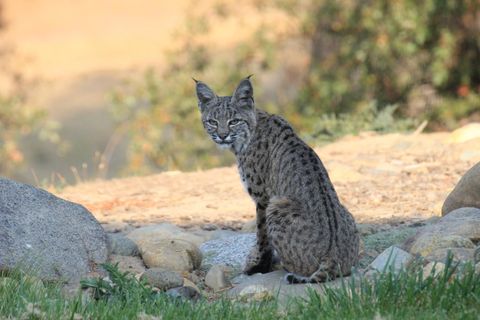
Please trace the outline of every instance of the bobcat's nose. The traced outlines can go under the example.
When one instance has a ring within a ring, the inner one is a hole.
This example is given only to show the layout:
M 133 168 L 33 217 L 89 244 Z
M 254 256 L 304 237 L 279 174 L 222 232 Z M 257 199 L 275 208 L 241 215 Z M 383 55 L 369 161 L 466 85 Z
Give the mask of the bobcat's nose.
M 222 141 L 226 139 L 228 136 L 228 132 L 226 133 L 220 133 L 219 131 L 218 136 Z

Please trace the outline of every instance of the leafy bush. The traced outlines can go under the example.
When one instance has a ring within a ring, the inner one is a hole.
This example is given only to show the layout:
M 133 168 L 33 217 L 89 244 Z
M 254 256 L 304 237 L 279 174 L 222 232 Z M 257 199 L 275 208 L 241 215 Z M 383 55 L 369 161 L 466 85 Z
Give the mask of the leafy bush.
M 56 123 L 47 119 L 46 113 L 42 110 L 31 107 L 25 104 L 25 95 L 20 91 L 16 90 L 11 93 L 5 94 L 0 93 L 0 174 L 5 175 L 14 171 L 18 171 L 18 167 L 23 163 L 24 158 L 23 153 L 19 146 L 21 138 L 31 135 L 35 136 L 40 139 L 47 140 L 57 144 L 60 139 L 56 131 L 57 127 Z
M 113 106 L 113 111 L 122 131 L 126 132 L 129 140 L 128 149 L 128 161 L 127 173 L 144 174 L 159 170 L 191 170 L 201 167 L 218 166 L 231 163 L 231 159 L 223 152 L 219 152 L 212 142 L 208 140 L 201 125 L 200 114 L 196 106 L 193 80 L 185 75 L 175 75 L 176 81 L 165 81 L 152 71 L 148 71 L 141 82 L 132 85 L 129 89 L 115 92 L 112 96 Z
M 265 42 L 262 36 L 257 33 L 252 40 L 252 46 L 241 43 L 233 50 L 237 52 L 234 61 L 212 56 L 211 50 L 201 39 L 209 30 L 207 13 L 188 13 L 184 28 L 178 31 L 177 38 L 179 42 L 176 49 L 167 54 L 167 69 L 160 74 L 152 70 L 147 71 L 140 81 L 129 82 L 126 87 L 120 88 L 111 95 L 112 111 L 120 132 L 126 133 L 128 141 L 128 158 L 127 173 L 142 174 L 160 170 L 191 170 L 233 164 L 233 156 L 216 148 L 213 142 L 209 140 L 202 127 L 195 92 L 193 77 L 214 85 L 219 94 L 230 95 L 240 80 L 255 70 L 262 69 L 267 58 L 260 54 L 254 54 L 253 42 L 260 45 Z
M 383 109 L 379 110 L 375 103 L 371 103 L 361 112 L 334 114 L 327 114 L 321 115 L 319 119 L 316 118 L 311 125 L 311 133 L 306 135 L 306 138 L 316 143 L 327 142 L 349 134 L 357 134 L 366 131 L 372 131 L 382 133 L 401 132 L 413 129 L 418 122 L 413 119 L 398 119 L 394 114 L 399 106 L 387 106 Z
M 28 135 L 33 135 L 41 139 L 48 140 L 55 143 L 59 141 L 59 137 L 56 132 L 57 127 L 56 123 L 47 119 L 45 111 L 26 105 L 27 83 L 20 73 L 10 68 L 8 59 L 12 51 L 0 42 L 0 65 L 1 77 L 3 82 L 0 91 L 0 175 L 5 175 L 17 171 L 19 166 L 22 165 L 24 158 L 23 153 L 19 146 L 20 140 Z M 0 32 L 5 26 L 5 22 L 3 18 L 3 5 L 0 1 Z
M 113 96 L 113 106 L 119 125 L 129 138 L 129 172 L 140 173 L 169 169 L 187 170 L 229 164 L 234 161 L 228 153 L 217 151 L 201 129 L 191 76 L 211 84 L 219 93 L 228 94 L 241 78 L 253 72 L 256 90 L 257 104 L 268 111 L 279 113 L 288 119 L 303 136 L 325 140 L 364 130 L 384 132 L 412 129 L 421 120 L 429 120 L 431 129 L 453 128 L 461 118 L 478 116 L 480 107 L 480 44 L 478 40 L 480 4 L 477 0 L 373 1 L 331 0 L 313 1 L 267 0 L 245 2 L 263 18 L 251 36 L 239 41 L 225 52 L 206 40 L 212 30 L 221 28 L 223 22 L 243 19 L 235 3 L 219 2 L 212 11 L 196 7 L 187 14 L 184 28 L 176 34 L 177 48 L 168 54 L 168 68 L 162 73 L 148 72 L 144 80 L 134 83 L 126 90 L 118 90 Z M 296 70 L 289 62 L 302 57 L 302 52 L 309 57 L 307 70 Z M 283 20 L 267 19 L 273 10 L 276 16 L 280 14 Z
M 375 100 L 379 109 L 395 104 L 399 106 L 398 110 L 405 114 L 409 114 L 411 94 L 421 87 L 430 86 L 438 97 L 433 105 L 426 105 L 411 116 L 429 117 L 431 109 L 440 108 L 442 99 L 454 100 L 464 104 L 470 104 L 470 107 L 457 113 L 468 116 L 471 109 L 480 107 L 478 101 L 466 97 L 468 92 L 477 97 L 480 92 L 480 69 L 477 64 L 480 59 L 480 43 L 478 42 L 480 3 L 474 0 L 447 1 L 443 0 L 409 1 L 394 1 L 376 0 L 372 1 L 324 0 L 295 3 L 298 9 L 291 12 L 299 12 L 302 7 L 310 9 L 301 19 L 305 30 L 304 35 L 312 39 L 312 50 L 310 70 L 304 88 L 299 96 L 300 109 L 306 115 L 317 115 L 327 111 L 335 113 L 357 111 L 366 103 Z M 441 121 L 448 119 L 447 113 L 440 112 L 434 120 Z M 446 108 L 453 110 L 453 106 L 448 104 Z M 290 6 L 295 2 L 287 1 Z

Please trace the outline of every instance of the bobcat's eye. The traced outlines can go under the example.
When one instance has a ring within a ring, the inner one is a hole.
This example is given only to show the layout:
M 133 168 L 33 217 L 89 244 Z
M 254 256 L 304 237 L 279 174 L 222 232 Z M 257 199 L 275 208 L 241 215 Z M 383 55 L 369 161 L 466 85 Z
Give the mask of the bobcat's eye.
M 206 122 L 210 125 L 213 126 L 217 126 L 218 122 L 216 120 L 210 119 Z
M 231 120 L 228 122 L 229 126 L 234 126 L 240 123 L 242 120 L 238 119 L 235 119 Z

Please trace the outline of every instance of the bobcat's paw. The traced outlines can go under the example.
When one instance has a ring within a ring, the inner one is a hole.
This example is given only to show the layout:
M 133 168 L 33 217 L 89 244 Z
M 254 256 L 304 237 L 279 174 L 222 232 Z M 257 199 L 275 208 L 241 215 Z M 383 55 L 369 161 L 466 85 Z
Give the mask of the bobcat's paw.
M 303 283 L 303 284 L 312 282 L 310 278 L 297 275 L 293 273 L 289 273 L 285 275 L 284 279 L 287 284 L 296 284 Z
M 266 250 L 260 253 L 256 245 L 251 251 L 247 257 L 245 267 L 243 273 L 250 275 L 257 273 L 266 273 L 272 271 L 272 254 L 271 250 Z

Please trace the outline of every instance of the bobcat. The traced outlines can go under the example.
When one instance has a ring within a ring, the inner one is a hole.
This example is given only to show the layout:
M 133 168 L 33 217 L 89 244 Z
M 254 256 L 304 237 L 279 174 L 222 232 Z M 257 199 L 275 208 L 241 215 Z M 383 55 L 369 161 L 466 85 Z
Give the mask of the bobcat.
M 343 275 L 348 275 L 358 259 L 359 237 L 353 217 L 340 202 L 326 170 L 315 152 L 297 136 L 290 125 L 281 117 L 269 114 L 255 107 L 252 84 L 249 76 L 241 81 L 232 96 L 218 96 L 203 82 L 195 80 L 199 107 L 204 128 L 217 145 L 229 149 L 235 154 L 241 179 L 249 194 L 256 204 L 257 242 L 247 258 L 245 270 L 245 274 L 264 273 L 271 271 L 273 254 L 277 254 L 283 267 L 289 272 L 284 279 L 289 283 L 321 282 Z

